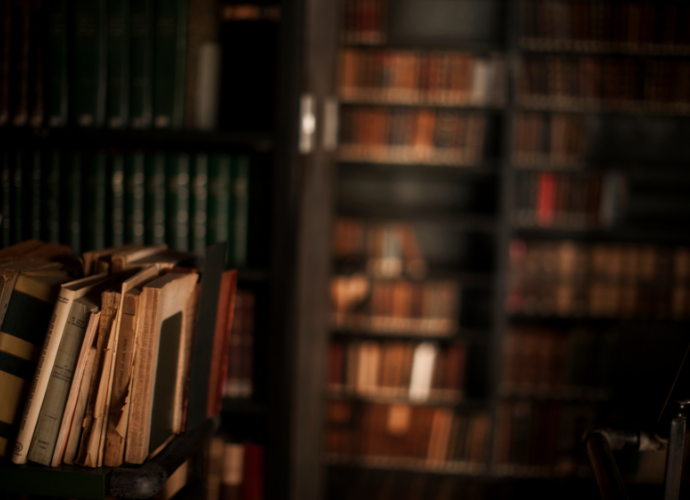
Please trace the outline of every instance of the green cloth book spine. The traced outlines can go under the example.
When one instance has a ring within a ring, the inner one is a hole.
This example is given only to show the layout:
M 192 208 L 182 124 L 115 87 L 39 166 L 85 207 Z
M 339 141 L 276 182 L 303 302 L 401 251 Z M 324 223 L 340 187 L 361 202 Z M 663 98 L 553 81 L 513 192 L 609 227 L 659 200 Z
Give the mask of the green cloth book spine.
M 189 183 L 189 154 L 174 154 L 167 157 L 167 208 L 166 212 L 167 228 L 167 242 L 170 247 L 182 251 L 188 251 L 189 225 Z
M 68 124 L 68 75 L 67 70 L 68 66 L 67 33 L 67 0 L 52 0 L 45 5 L 48 10 L 48 29 L 45 60 L 47 75 L 47 86 L 46 90 L 47 98 L 47 124 L 52 127 L 62 127 Z
M 106 228 L 107 169 L 105 153 L 98 153 L 93 155 L 84 156 L 83 174 L 86 181 L 84 213 L 84 217 L 86 224 L 82 247 L 86 250 L 96 250 L 105 248 Z
M 50 465 L 55 446 L 76 364 L 90 316 L 92 312 L 91 307 L 76 300 L 72 305 L 54 362 L 45 395 L 28 454 L 28 459 L 46 466 Z
M 125 243 L 130 244 L 137 243 L 144 244 L 144 232 L 145 222 L 144 209 L 145 187 L 145 155 L 141 152 L 136 152 L 127 155 L 125 161 L 125 233 L 124 237 Z
M 12 218 L 13 232 L 12 230 L 13 244 L 25 240 L 23 231 L 24 227 L 24 218 L 25 214 L 24 205 L 24 153 L 21 151 L 15 151 L 13 162 L 14 167 L 12 172 L 13 182 L 12 205 Z
M 106 244 L 110 247 L 124 245 L 124 227 L 125 223 L 124 204 L 124 156 L 121 154 L 113 154 L 108 159 L 108 194 L 107 213 L 106 217 L 109 223 Z
M 249 205 L 249 158 L 245 156 L 241 156 L 236 158 L 234 167 L 232 171 L 232 192 L 233 196 L 232 203 L 231 214 L 233 218 L 232 225 L 233 235 L 231 239 L 233 244 L 230 248 L 230 260 L 231 264 L 237 267 L 241 267 L 246 266 L 247 262 L 248 229 Z
M 183 126 L 184 116 L 186 64 L 188 0 L 156 0 L 154 55 L 153 104 L 154 127 L 159 128 L 179 128 Z
M 129 115 L 131 127 L 137 129 L 150 128 L 152 119 L 152 79 L 153 57 L 153 0 L 131 0 L 129 4 L 130 23 L 129 60 L 129 76 L 130 86 L 129 101 Z
M 191 220 L 190 243 L 191 250 L 196 253 L 203 254 L 206 248 L 208 187 L 208 154 L 197 154 L 194 160 L 191 187 L 190 220 Z
M 161 154 L 153 154 L 147 157 L 146 168 L 146 189 L 145 206 L 146 214 L 145 243 L 149 245 L 157 245 L 165 243 L 166 237 L 165 215 L 166 205 L 165 172 L 165 155 Z
M 78 255 L 82 253 L 81 236 L 82 184 L 82 154 L 78 152 L 72 154 L 67 163 L 63 178 L 62 192 L 66 194 L 67 199 L 64 207 L 66 211 L 62 220 L 64 221 L 62 241 L 67 243 L 71 247 L 74 254 Z
M 49 242 L 60 242 L 60 223 L 61 205 L 60 201 L 61 161 L 61 154 L 54 150 L 49 156 L 47 163 L 47 168 L 44 177 L 44 181 L 43 208 L 44 211 L 43 216 L 44 223 L 43 227 L 44 235 L 44 239 Z
M 12 224 L 11 209 L 12 177 L 11 156 L 8 150 L 2 152 L 1 162 L 2 176 L 1 180 L 2 184 L 2 223 L 0 227 L 0 235 L 2 239 L 2 244 L 3 248 L 12 244 Z
M 73 47 L 74 55 L 74 90 L 72 98 L 74 109 L 73 115 L 77 125 L 84 127 L 102 127 L 105 119 L 106 68 L 106 11 L 105 0 L 75 0 L 74 9 L 74 43 Z
M 24 275 L 20 274 L 15 285 L 5 317 L 0 330 L 0 335 L 2 347 L 0 351 L 0 391 L 3 403 L 0 409 L 0 456 L 8 456 L 8 447 L 16 437 L 24 401 L 36 367 L 35 361 L 39 356 L 56 300 L 59 287 L 28 278 Z
M 30 210 L 29 216 L 30 220 L 29 235 L 31 239 L 41 239 L 42 235 L 42 216 L 41 212 L 42 198 L 42 157 L 40 152 L 36 151 L 32 153 L 31 162 L 29 166 L 30 170 L 30 175 L 31 197 L 29 206 Z
M 12 35 L 12 2 L 6 0 L 0 3 L 0 54 L 4 54 L 0 59 L 0 126 L 4 126 L 8 124 L 10 120 L 10 110 L 9 106 L 10 98 L 10 74 L 11 58 L 7 47 L 11 47 Z
M 111 128 L 122 128 L 127 126 L 129 110 L 129 44 L 130 40 L 129 29 L 129 0 L 107 0 L 107 72 L 106 105 L 107 125 Z
M 230 222 L 229 218 L 230 206 L 230 194 L 231 160 L 230 156 L 226 155 L 214 155 L 209 158 L 208 172 L 208 180 L 209 184 L 208 195 L 208 245 L 219 242 L 228 242 L 228 247 L 232 246 L 228 240 L 230 234 L 229 230 Z

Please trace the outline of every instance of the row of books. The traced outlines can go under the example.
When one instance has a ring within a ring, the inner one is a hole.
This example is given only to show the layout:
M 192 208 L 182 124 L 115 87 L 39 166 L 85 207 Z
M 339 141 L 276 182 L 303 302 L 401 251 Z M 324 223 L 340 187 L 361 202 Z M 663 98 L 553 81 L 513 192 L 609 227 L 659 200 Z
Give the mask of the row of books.
M 216 436 L 210 439 L 206 451 L 206 473 L 205 500 L 264 500 L 264 446 L 252 443 L 240 443 L 227 440 L 220 436 Z
M 224 244 L 209 247 L 203 269 L 203 280 L 194 254 L 167 250 L 164 245 L 149 247 L 132 245 L 85 253 L 79 261 L 70 261 L 71 250 L 65 246 L 31 240 L 0 250 L 0 271 L 3 281 L 0 298 L 2 348 L 0 385 L 3 395 L 2 455 L 9 455 L 17 465 L 31 461 L 54 467 L 63 463 L 94 467 L 140 464 L 158 452 L 177 434 L 195 426 L 219 412 L 228 356 L 236 283 L 236 271 L 224 271 Z M 74 280 L 75 271 L 85 277 Z
M 483 157 L 487 118 L 484 113 L 452 110 L 441 110 L 428 108 L 416 109 L 352 106 L 342 108 L 341 119 L 339 154 L 341 159 L 351 161 L 445 164 L 450 165 L 476 165 Z
M 4 246 L 30 238 L 38 238 L 66 243 L 76 252 L 130 243 L 167 244 L 176 249 L 203 252 L 207 244 L 229 240 L 229 260 L 239 266 L 246 265 L 249 198 L 249 163 L 247 157 L 226 155 L 126 152 L 113 153 L 85 151 L 6 151 L 0 159 L 2 175 L 2 226 L 0 234 Z
M 0 125 L 61 127 L 71 125 L 86 127 L 141 128 L 215 127 L 221 62 L 218 41 L 218 5 L 212 1 L 164 0 L 118 1 L 60 0 L 47 2 L 4 2 L 0 15 L 2 47 L 0 62 L 4 70 L 0 75 Z
M 223 395 L 232 398 L 250 398 L 253 393 L 253 369 L 254 341 L 256 306 L 256 296 L 251 290 L 237 289 L 234 305 L 234 313 L 230 343 L 228 347 L 228 364 L 227 373 L 224 385 Z
M 558 476 L 570 476 L 577 473 L 579 467 L 588 463 L 582 437 L 586 431 L 594 426 L 596 419 L 596 409 L 592 404 L 573 404 L 518 401 L 502 403 L 497 407 L 493 457 L 496 473 L 500 475 L 512 475 L 523 466 L 534 466 Z
M 540 281 L 555 283 L 593 281 L 629 283 L 644 283 L 670 286 L 675 283 L 687 283 L 690 279 L 690 248 L 632 244 L 596 243 L 576 242 L 571 240 L 549 241 L 516 239 L 511 242 L 509 249 L 509 283 L 516 283 Z
M 394 50 L 366 50 L 350 48 L 339 51 L 339 95 L 344 100 L 416 104 L 453 105 L 498 105 L 504 102 L 504 61 L 499 55 L 485 56 L 455 51 L 433 51 L 429 52 Z
M 588 142 L 588 133 L 586 120 L 584 116 L 570 114 L 520 113 L 515 116 L 513 124 L 513 132 L 512 161 L 515 166 L 543 166 L 563 168 L 581 167 L 587 154 Z
M 341 39 L 345 43 L 368 44 L 380 44 L 385 43 L 387 38 L 386 31 L 386 9 L 387 5 L 386 0 L 346 0 L 343 7 Z
M 662 59 L 646 59 L 642 60 L 626 57 L 615 57 L 531 55 L 524 57 L 519 63 L 516 86 L 518 103 L 531 107 L 547 106 L 554 109 L 582 108 L 587 109 L 653 110 L 686 113 L 690 107 L 690 62 Z
M 460 291 L 458 284 L 453 281 L 439 281 L 411 282 L 400 280 L 371 281 L 362 275 L 332 277 L 331 283 L 331 296 L 334 308 L 332 318 L 333 326 L 340 329 L 387 333 L 409 333 L 435 335 L 453 335 L 457 330 Z
M 432 400 L 456 401 L 462 395 L 466 353 L 466 346 L 461 342 L 455 342 L 444 349 L 430 342 L 401 342 L 353 341 L 351 342 L 333 342 L 329 347 L 329 388 L 333 394 L 353 394 L 389 398 L 409 399 L 418 402 Z
M 612 374 L 615 370 L 615 352 L 618 338 L 615 332 L 596 332 L 590 329 L 576 328 L 564 331 L 541 327 L 523 327 L 511 326 L 507 332 L 503 344 L 502 376 L 499 391 L 502 396 L 514 396 L 549 397 L 567 399 L 572 398 L 595 399 L 607 394 L 606 388 L 610 386 Z
M 490 413 L 482 411 L 466 414 L 454 414 L 451 409 L 397 404 L 391 405 L 374 403 L 356 406 L 352 402 L 331 400 L 328 404 L 328 425 L 326 435 L 326 448 L 336 461 L 359 460 L 391 465 L 403 463 L 407 460 L 421 468 L 451 469 L 460 472 L 480 472 L 486 464 L 491 422 Z
M 623 217 L 627 203 L 628 191 L 626 179 L 622 175 L 611 173 L 604 174 L 596 173 L 558 173 L 546 172 L 523 172 L 517 176 L 515 186 L 515 199 L 512 217 L 515 224 L 520 227 L 554 227 L 577 230 L 612 226 Z
M 415 233 L 411 225 L 404 223 L 367 223 L 358 219 L 340 218 L 334 224 L 333 248 L 332 253 L 337 263 L 345 267 L 364 261 L 367 274 L 376 277 L 395 278 L 404 275 L 419 279 L 424 277 L 427 265 L 421 255 L 420 247 Z
M 682 3 L 668 2 L 625 2 L 588 0 L 575 2 L 551 0 L 522 0 L 522 45 L 527 48 L 541 48 L 595 50 L 616 49 L 645 53 L 665 48 L 690 50 L 690 39 L 685 28 L 684 21 L 690 14 L 690 9 Z

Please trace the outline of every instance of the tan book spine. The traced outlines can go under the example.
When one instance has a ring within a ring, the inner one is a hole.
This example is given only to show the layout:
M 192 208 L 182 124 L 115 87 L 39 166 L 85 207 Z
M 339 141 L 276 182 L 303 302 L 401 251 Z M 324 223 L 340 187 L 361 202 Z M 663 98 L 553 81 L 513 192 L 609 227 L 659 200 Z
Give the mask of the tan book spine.
M 133 398 L 130 408 L 130 419 L 127 431 L 125 454 L 125 462 L 130 463 L 143 463 L 149 453 L 150 427 L 148 420 L 150 419 L 150 403 L 154 387 L 153 373 L 154 355 L 156 355 L 156 339 L 154 338 L 155 314 L 158 304 L 160 289 L 145 288 L 142 294 L 141 305 L 142 309 L 141 326 L 137 356 L 135 361 L 134 376 L 132 390 Z
M 77 405 L 81 387 L 85 378 L 86 368 L 90 358 L 95 357 L 95 348 L 93 348 L 93 343 L 99 323 L 101 312 L 99 311 L 91 315 L 75 370 L 74 377 L 72 381 L 65 409 L 58 434 L 52 459 L 51 466 L 56 467 L 61 463 L 65 452 L 68 437 Z M 83 420 L 83 411 L 82 409 L 81 420 Z
M 135 346 L 137 339 L 138 318 L 137 314 L 141 291 L 134 290 L 124 296 L 120 332 L 116 357 L 109 417 L 107 425 L 104 464 L 109 467 L 117 467 L 121 465 L 123 460 L 126 434 L 126 425 L 120 426 L 122 420 L 128 420 L 128 413 L 129 407 L 128 400 L 133 368 Z
M 50 464 L 55 447 L 57 437 L 78 358 L 92 311 L 91 306 L 75 301 L 72 305 L 51 373 L 35 430 L 31 442 L 28 459 L 46 466 Z
M 94 414 L 96 406 L 96 400 L 100 384 L 101 374 L 105 356 L 105 350 L 108 342 L 111 329 L 114 323 L 119 303 L 120 293 L 115 291 L 107 291 L 102 294 L 102 309 L 97 340 L 96 343 L 97 355 L 94 368 L 94 374 L 91 381 L 83 427 L 83 436 L 80 445 L 77 462 L 81 465 L 86 465 L 87 447 L 87 443 L 89 442 L 93 427 Z
M 20 424 L 20 428 L 12 457 L 12 461 L 17 464 L 22 464 L 26 463 L 31 441 L 37 424 L 41 408 L 57 353 L 71 307 L 76 294 L 73 290 L 62 288 L 55 307 L 41 353 L 25 407 L 24 413 Z
M 82 433 L 87 402 L 96 363 L 97 355 L 97 348 L 91 347 L 88 352 L 83 375 L 80 386 L 76 404 L 69 430 L 69 435 L 65 446 L 63 459 L 66 464 L 73 465 L 75 462 L 79 440 Z

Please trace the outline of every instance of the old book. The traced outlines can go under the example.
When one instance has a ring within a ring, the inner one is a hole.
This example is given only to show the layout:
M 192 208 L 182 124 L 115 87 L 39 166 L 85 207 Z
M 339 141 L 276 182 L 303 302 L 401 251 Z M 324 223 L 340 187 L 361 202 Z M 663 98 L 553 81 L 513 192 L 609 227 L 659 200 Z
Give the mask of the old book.
M 86 330 L 74 371 L 74 375 L 71 382 L 64 411 L 58 432 L 52 459 L 50 466 L 57 467 L 62 461 L 76 408 L 78 403 L 78 399 L 82 382 L 85 377 L 85 371 L 89 362 L 90 353 L 95 350 L 93 345 L 100 318 L 100 311 L 91 314 Z M 80 429 L 83 418 L 83 410 L 79 419 Z M 91 375 L 88 376 L 90 381 Z M 93 360 L 91 364 L 93 367 Z
M 222 275 L 219 295 L 216 313 L 216 325 L 215 325 L 213 354 L 209 378 L 209 387 L 207 407 L 207 417 L 210 418 L 216 413 L 216 408 L 217 388 L 219 384 L 220 367 L 223 357 L 223 348 L 225 341 L 226 328 L 229 316 L 229 308 L 234 306 L 234 299 L 236 287 L 236 271 L 225 271 Z
M 107 0 L 106 43 L 107 79 L 105 108 L 107 126 L 111 128 L 122 128 L 128 125 L 129 105 L 129 44 L 130 40 L 129 25 L 130 16 L 129 11 L 130 0 Z
M 74 53 L 73 94 L 75 99 L 71 102 L 72 108 L 72 118 L 77 125 L 84 127 L 102 127 L 105 119 L 106 91 L 106 9 L 105 0 L 77 0 L 74 7 L 74 29 L 72 30 Z
M 83 424 L 87 403 L 89 391 L 97 357 L 97 348 L 91 347 L 88 352 L 83 374 L 78 389 L 78 394 L 74 411 L 68 431 L 68 438 L 66 442 L 62 459 L 65 463 L 70 465 L 74 464 L 76 459 L 80 441 L 82 434 Z
M 431 387 L 434 363 L 437 355 L 437 347 L 433 344 L 429 342 L 425 342 L 418 345 L 415 349 L 412 364 L 412 373 L 409 388 L 409 395 L 410 399 L 419 400 L 424 400 L 429 398 Z
M 220 498 L 227 500 L 239 500 L 244 474 L 244 465 L 245 445 L 234 443 L 225 443 L 224 448 L 221 483 L 220 486 Z
M 98 273 L 99 267 L 99 261 L 104 260 L 108 262 L 110 261 L 110 257 L 117 252 L 128 251 L 133 251 L 142 248 L 142 245 L 132 244 L 134 245 L 128 245 L 84 252 L 80 258 L 83 268 L 84 275 L 87 276 Z
M 163 244 L 158 245 L 136 248 L 123 248 L 113 253 L 110 258 L 111 264 L 111 273 L 115 273 L 122 272 L 128 269 L 129 264 L 135 261 L 150 257 L 167 249 L 167 245 Z
M 41 354 L 24 411 L 12 459 L 14 463 L 22 464 L 26 462 L 30 444 L 34 432 L 59 346 L 62 338 L 73 301 L 107 285 L 109 281 L 106 275 L 96 275 L 62 285 L 46 336 Z
M 126 433 L 129 417 L 130 393 L 133 381 L 132 376 L 140 326 L 141 311 L 139 305 L 143 285 L 154 278 L 157 273 L 148 270 L 143 273 L 143 277 L 137 280 L 138 284 L 132 289 L 129 284 L 123 284 L 123 295 L 116 355 L 113 361 L 114 365 L 111 394 L 110 409 L 106 430 L 106 437 L 104 461 L 105 466 L 115 467 L 121 465 L 123 459 Z M 128 290 L 124 291 L 126 285 Z
M 135 361 L 131 409 L 126 441 L 125 462 L 140 464 L 169 438 L 180 430 L 182 405 L 180 386 L 179 361 L 182 357 L 181 349 L 185 344 L 184 314 L 190 296 L 194 290 L 198 278 L 198 274 L 182 274 L 170 273 L 155 280 L 144 287 L 141 305 L 143 311 L 140 343 Z M 166 363 L 158 363 L 158 359 L 165 359 Z
M 210 385 L 209 390 L 214 399 L 213 415 L 220 414 L 222 405 L 222 399 L 226 377 L 228 372 L 228 366 L 230 359 L 231 337 L 240 333 L 233 330 L 236 305 L 237 289 L 237 275 L 236 270 L 231 270 L 231 276 L 230 295 L 225 310 L 227 316 L 225 322 L 225 329 L 223 333 L 223 341 L 221 347 L 221 356 L 216 377 L 215 387 Z
M 129 56 L 129 118 L 132 127 L 136 129 L 145 129 L 151 127 L 152 115 L 152 99 L 153 37 L 154 0 L 129 0 L 130 23 Z
M 33 275 L 21 273 L 17 279 L 6 315 L 0 331 L 0 398 L 3 402 L 0 412 L 0 456 L 6 456 L 8 445 L 16 438 L 17 426 L 39 355 L 61 284 L 69 280 L 66 276 L 54 275 Z
M 115 369 L 116 351 L 118 344 L 124 297 L 128 291 L 147 282 L 156 277 L 158 273 L 156 268 L 151 267 L 137 272 L 132 276 L 132 270 L 121 277 L 127 278 L 122 282 L 120 292 L 117 298 L 117 308 L 104 350 L 93 411 L 93 419 L 91 423 L 91 431 L 88 437 L 83 443 L 80 450 L 80 464 L 82 459 L 82 451 L 86 451 L 83 457 L 83 465 L 94 467 L 101 467 L 103 462 L 110 405 L 113 387 L 113 377 Z M 124 390 L 122 386 L 118 386 L 118 390 Z M 98 370 L 95 376 L 99 376 Z
M 77 362 L 82 346 L 85 342 L 85 336 L 91 315 L 98 312 L 100 308 L 100 292 L 74 300 L 65 326 L 64 331 L 56 356 L 35 430 L 32 438 L 28 456 L 29 460 L 45 465 L 50 465 L 55 447 Z

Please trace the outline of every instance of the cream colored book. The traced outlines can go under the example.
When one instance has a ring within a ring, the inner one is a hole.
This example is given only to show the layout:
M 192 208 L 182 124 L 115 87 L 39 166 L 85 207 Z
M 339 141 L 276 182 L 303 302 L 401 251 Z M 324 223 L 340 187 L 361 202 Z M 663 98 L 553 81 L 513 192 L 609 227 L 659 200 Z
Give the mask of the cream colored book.
M 121 286 L 119 304 L 109 337 L 101 369 L 99 386 L 94 409 L 92 427 L 86 446 L 87 455 L 84 459 L 84 465 L 92 467 L 99 467 L 103 466 L 107 428 L 107 422 L 109 415 L 113 384 L 112 384 L 115 367 L 116 351 L 119 339 L 119 333 L 123 307 L 123 300 L 127 292 L 157 277 L 158 271 L 156 267 L 149 267 L 138 272 L 124 281 Z
M 91 347 L 88 353 L 83 375 L 80 386 L 76 404 L 69 430 L 69 435 L 65 447 L 63 459 L 64 463 L 71 465 L 75 463 L 79 443 L 82 432 L 87 402 L 97 356 L 97 351 L 95 347 Z
M 70 430 L 80 391 L 81 386 L 89 356 L 93 348 L 94 339 L 100 320 L 101 312 L 91 314 L 77 362 L 60 426 L 51 463 L 51 466 L 56 467 L 61 463 L 64 455 L 68 437 Z M 83 410 L 81 419 L 83 420 Z
M 104 275 L 98 275 L 63 284 L 51 320 L 26 403 L 12 457 L 13 462 L 19 464 L 26 463 L 28 453 L 52 371 L 53 366 L 71 308 L 73 301 L 88 294 L 107 283 L 108 277 Z
M 111 255 L 111 272 L 113 273 L 122 272 L 127 270 L 129 263 L 149 257 L 167 249 L 167 245 L 163 244 L 162 245 L 150 246 L 140 248 L 132 250 L 130 249 L 122 250 Z
M 71 308 L 57 353 L 37 424 L 31 443 L 28 459 L 46 466 L 51 464 L 52 458 L 75 371 L 78 358 L 83 346 L 87 329 L 91 316 L 100 310 L 100 293 L 95 293 L 74 300 Z
M 156 450 L 173 435 L 180 431 L 182 402 L 178 396 L 179 378 L 183 375 L 178 371 L 180 357 L 185 344 L 185 317 L 188 301 L 195 288 L 198 277 L 197 273 L 187 274 L 170 273 L 144 286 L 140 306 L 142 310 L 140 340 L 136 355 L 131 398 L 130 416 L 126 440 L 125 463 L 142 464 L 151 452 Z M 159 358 L 166 361 L 158 364 Z
M 123 246 L 85 252 L 80 259 L 82 264 L 85 276 L 88 276 L 97 273 L 99 269 L 99 261 L 104 260 L 108 260 L 114 254 L 118 252 L 131 251 L 139 249 L 143 247 L 142 245 L 133 244 Z

